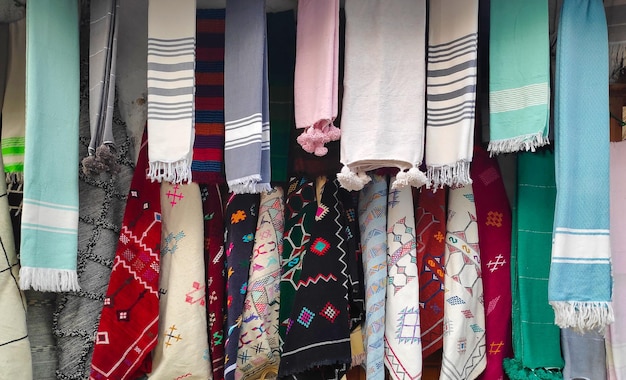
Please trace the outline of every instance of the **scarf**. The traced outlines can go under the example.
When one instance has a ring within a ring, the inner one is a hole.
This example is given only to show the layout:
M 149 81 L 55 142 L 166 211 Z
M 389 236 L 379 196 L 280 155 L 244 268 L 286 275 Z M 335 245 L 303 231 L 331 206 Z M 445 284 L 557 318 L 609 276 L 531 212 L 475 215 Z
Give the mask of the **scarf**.
M 488 152 L 482 148 L 476 147 L 474 153 L 474 158 L 471 168 L 471 176 L 474 180 L 472 185 L 476 209 L 476 214 L 480 247 L 481 272 L 484 289 L 484 298 L 486 326 L 487 364 L 485 371 L 481 375 L 481 379 L 504 379 L 505 374 L 502 365 L 503 359 L 512 355 L 511 328 L 511 269 L 510 265 L 511 257 L 511 211 L 497 161 L 493 158 L 489 158 Z
M 296 284 L 296 294 L 288 321 L 280 360 L 279 377 L 293 375 L 322 366 L 328 368 L 323 371 L 341 370 L 351 363 L 348 296 L 348 273 L 344 214 L 339 198 L 339 186 L 336 180 L 327 180 L 323 185 L 315 213 L 315 219 L 311 228 L 310 245 L 302 263 L 300 278 Z
M 225 89 L 224 95 L 225 105 L 225 159 L 226 179 L 231 192 L 238 193 L 257 193 L 271 190 L 270 147 L 269 98 L 267 63 L 265 0 L 246 1 L 242 0 L 229 0 L 226 4 L 224 73 Z
M 8 33 L 7 48 L 8 58 L 7 67 L 0 67 L 6 69 L 6 86 L 0 86 L 0 92 L 11 95 L 5 97 L 1 107 L 2 127 L 0 143 L 4 168 L 7 178 L 7 182 L 14 182 L 23 183 L 25 135 L 26 97 L 25 91 L 26 81 L 25 68 L 26 64 L 26 18 L 8 24 Z
M 76 0 L 64 0 L 57 2 L 35 2 L 28 8 L 27 21 L 26 104 L 28 104 L 26 122 L 24 203 L 21 230 L 21 251 L 20 288 L 44 291 L 76 291 L 80 289 L 76 269 L 77 259 L 78 195 L 78 155 L 79 103 L 79 33 L 78 4 Z
M 197 264 L 203 261 L 204 222 L 199 186 L 193 182 L 185 185 L 166 183 L 162 183 L 161 188 L 162 230 L 161 249 L 161 269 L 159 281 L 159 290 L 161 294 L 159 301 L 159 323 L 158 342 L 152 353 L 153 357 L 153 367 L 149 377 L 156 379 L 168 378 L 203 379 L 209 379 L 212 373 L 209 355 L 209 342 L 207 333 L 205 267 Z
M 150 371 L 152 363 L 151 352 L 156 346 L 158 335 L 159 309 L 159 288 L 161 228 L 161 210 L 159 184 L 151 181 L 146 177 L 148 168 L 147 135 L 144 135 L 144 141 L 140 149 L 140 154 L 130 187 L 112 270 L 95 339 L 95 345 L 91 365 L 90 379 L 132 380 Z
M 566 0 L 561 10 L 557 48 L 555 135 L 556 142 L 555 159 L 557 193 L 549 284 L 549 302 L 555 310 L 555 322 L 562 328 L 573 327 L 579 330 L 602 328 L 614 320 L 611 298 L 612 281 L 611 276 L 609 226 L 609 128 L 599 128 L 595 126 L 606 126 L 609 120 L 607 31 L 604 9 L 600 0 Z
M 554 323 L 554 312 L 548 302 L 548 277 L 550 265 L 550 251 L 554 214 L 554 206 L 556 191 L 553 153 L 546 149 L 535 153 L 526 152 L 518 154 L 517 169 L 516 199 L 513 203 L 515 209 L 513 213 L 513 231 L 511 251 L 511 282 L 512 298 L 513 350 L 516 357 L 512 360 L 505 360 L 504 365 L 507 375 L 513 380 L 534 379 L 533 374 L 541 374 L 544 379 L 562 378 L 559 369 L 563 367 L 560 345 L 560 330 Z
M 313 153 L 317 156 L 325 156 L 329 150 L 324 146 L 327 142 L 339 140 L 341 131 L 333 124 L 338 112 L 338 78 L 339 70 L 338 66 L 339 46 L 339 0 L 325 1 L 321 3 L 314 0 L 303 0 L 298 3 L 297 12 L 296 64 L 295 68 L 294 91 L 296 128 L 305 130 L 296 138 L 298 142 L 306 152 Z
M 445 267 L 445 288 L 443 353 L 442 357 L 441 378 L 452 379 L 475 379 L 486 369 L 485 309 L 480 260 L 478 226 L 472 186 L 459 187 L 450 188 L 448 198 L 448 208 L 446 228 Z
M 191 181 L 191 170 L 194 136 L 194 82 L 196 0 L 188 0 L 173 2 L 166 0 L 149 0 L 148 15 L 148 126 L 150 134 L 149 147 L 150 170 L 148 175 L 152 180 L 179 183 Z
M 248 286 L 248 277 L 251 259 L 253 252 L 255 234 L 259 213 L 259 194 L 238 194 L 232 193 L 227 202 L 225 215 L 226 221 L 226 241 L 225 245 L 227 276 L 227 311 L 224 376 L 226 380 L 235 379 L 235 371 L 237 363 L 238 349 L 244 302 Z
M 435 191 L 431 189 L 422 189 L 416 203 L 416 228 L 417 262 L 419 274 L 419 289 L 422 355 L 425 358 L 442 348 L 444 313 L 444 269 L 445 237 L 446 191 Z
M 224 9 L 198 9 L 196 15 L 196 51 L 195 74 L 195 120 L 195 135 L 193 147 L 193 159 L 191 167 L 193 179 L 198 183 L 223 183 L 224 127 Z
M 96 176 L 103 172 L 110 171 L 115 172 L 119 170 L 116 160 L 113 132 L 113 116 L 115 97 L 115 85 L 118 25 L 117 16 L 119 6 L 117 0 L 108 0 L 90 3 L 90 16 L 89 71 L 89 109 L 90 131 L 91 136 L 88 151 L 88 156 L 82 160 L 84 174 Z
M 427 186 L 438 188 L 445 186 L 460 186 L 471 184 L 469 166 L 472 159 L 476 92 L 478 20 L 478 0 L 446 0 L 430 4 L 429 15 L 429 29 L 426 102 L 427 111 L 426 132 L 426 158 L 428 182 Z
M 603 334 L 597 331 L 588 331 L 582 334 L 570 328 L 561 330 L 561 339 L 565 364 L 563 371 L 563 375 L 564 379 L 607 379 L 605 345 Z
M 280 287 L 281 268 L 280 263 L 284 226 L 284 205 L 282 189 L 277 187 L 268 193 L 261 193 L 259 212 L 249 276 L 243 311 L 235 377 L 239 379 L 253 379 L 261 377 L 261 373 L 269 371 L 277 374 L 280 357 L 279 352 L 280 346 L 278 330 L 279 321 Z
M 492 154 L 497 154 L 527 150 L 534 151 L 538 147 L 549 144 L 548 132 L 549 126 L 550 89 L 549 32 L 548 1 L 523 1 L 495 0 L 490 3 L 489 78 L 489 97 L 490 139 L 488 149 Z
M 225 283 L 224 224 L 221 193 L 218 185 L 200 185 L 203 201 L 205 248 L 206 290 L 206 297 L 211 365 L 214 379 L 223 379 L 224 357 L 224 305 Z
M 385 363 L 392 379 L 396 380 L 408 378 L 413 379 L 421 379 L 422 363 L 422 356 L 419 299 L 419 287 L 416 249 L 415 226 L 414 212 L 411 188 L 394 189 L 390 187 L 387 205 L 387 266 L 388 280 L 386 288 L 385 327 L 384 339 L 385 343 Z M 391 178 L 392 184 L 395 178 Z
M 396 167 L 402 170 L 397 176 L 393 184 L 394 188 L 409 185 L 419 187 L 426 183 L 426 177 L 418 168 L 422 161 L 424 140 L 424 82 L 426 2 L 410 0 L 387 2 L 379 0 L 348 0 L 345 5 L 346 19 L 346 45 L 344 89 L 342 112 L 341 162 L 344 166 L 337 175 L 342 187 L 348 190 L 360 190 L 371 178 L 364 172 L 384 167 Z

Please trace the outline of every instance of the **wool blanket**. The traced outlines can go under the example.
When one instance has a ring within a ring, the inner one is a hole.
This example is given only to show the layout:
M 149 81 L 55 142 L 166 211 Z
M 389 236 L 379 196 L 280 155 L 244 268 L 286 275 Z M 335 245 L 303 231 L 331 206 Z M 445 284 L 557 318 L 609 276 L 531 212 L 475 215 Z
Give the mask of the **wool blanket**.
M 195 112 L 194 124 L 195 128 L 195 135 L 193 147 L 193 160 L 191 166 L 193 180 L 198 183 L 223 183 L 224 139 L 224 30 L 224 9 L 197 9 L 196 16 L 195 98 L 194 102 Z
M 278 365 L 280 358 L 280 345 L 278 329 L 279 321 L 280 289 L 281 268 L 280 262 L 283 246 L 284 220 L 284 201 L 283 190 L 276 186 L 270 193 L 261 193 L 259 213 L 251 262 L 249 272 L 249 276 L 242 317 L 242 323 L 238 348 L 237 364 L 235 379 L 254 379 L 262 377 L 262 373 L 278 373 Z
M 472 159 L 474 130 L 477 70 L 478 0 L 444 0 L 429 5 L 429 20 L 427 78 L 426 98 L 427 102 L 425 162 L 427 166 L 428 186 L 439 188 L 445 186 L 460 186 L 471 184 L 469 168 Z
M 58 2 L 34 2 L 27 15 L 26 105 L 28 104 L 26 119 L 25 172 L 23 211 L 21 230 L 21 251 L 20 288 L 44 291 L 76 291 L 80 289 L 76 269 L 77 257 L 78 197 L 78 144 L 67 141 L 77 141 L 79 125 L 79 33 L 78 4 L 76 0 L 65 0 Z
M 333 124 L 338 112 L 339 40 L 339 12 L 340 4 L 339 0 L 331 0 L 320 2 L 313 0 L 303 0 L 298 3 L 297 12 L 296 61 L 294 83 L 294 99 L 296 128 L 303 129 L 297 140 L 304 150 L 317 156 L 325 156 L 329 151 L 324 145 L 328 142 L 340 139 L 340 130 Z
M 226 3 L 225 30 L 224 87 L 225 115 L 225 166 L 227 183 L 231 192 L 238 193 L 257 193 L 271 190 L 269 102 L 267 55 L 265 0 L 231 0 Z
M 118 21 L 119 4 L 118 0 L 107 0 L 90 3 L 90 23 L 89 34 L 90 38 L 89 49 L 89 99 L 90 139 L 88 150 L 88 156 L 82 160 L 84 174 L 96 176 L 103 172 L 119 170 L 116 161 L 116 150 L 113 135 L 113 117 L 115 94 Z
M 555 323 L 562 328 L 571 327 L 580 330 L 600 329 L 614 321 L 611 301 L 612 281 L 611 275 L 609 227 L 609 136 L 608 49 L 606 20 L 603 4 L 598 0 L 566 0 L 561 10 L 557 48 L 555 115 L 555 139 L 558 143 L 555 152 L 555 163 L 557 192 L 549 285 L 549 302 L 555 310 Z M 574 59 L 578 64 L 570 65 Z
M 194 136 L 194 84 L 196 0 L 187 0 L 172 2 L 165 0 L 149 0 L 148 13 L 148 52 L 147 56 L 148 104 L 149 151 L 150 169 L 148 175 L 152 180 L 176 183 L 189 182 L 192 178 L 191 170 Z
M 571 328 L 561 329 L 561 342 L 565 364 L 563 371 L 563 379 L 607 379 L 605 343 L 603 333 L 593 330 L 582 333 L 575 331 Z
M 486 339 L 485 310 L 479 242 L 478 226 L 472 186 L 450 188 L 448 195 L 448 207 L 446 227 L 445 268 L 445 279 L 444 330 L 441 379 L 475 379 L 486 369 Z
M 490 2 L 489 63 L 489 150 L 491 154 L 515 152 L 522 150 L 531 151 L 549 143 L 548 133 L 550 114 L 550 60 L 548 2 L 539 0 L 521 1 L 494 0 Z
M 8 36 L 7 45 L 8 61 L 6 67 L 0 67 L 6 69 L 6 86 L 0 86 L 0 91 L 10 96 L 5 96 L 1 107 L 2 127 L 0 144 L 7 182 L 23 183 L 25 135 L 26 97 L 25 91 L 26 81 L 26 18 L 7 24 Z
M 346 19 L 344 92 L 342 105 L 341 172 L 337 175 L 342 187 L 348 190 L 360 190 L 371 179 L 365 172 L 387 166 L 401 169 L 393 183 L 394 188 L 408 185 L 419 187 L 426 183 L 426 175 L 419 170 L 423 157 L 424 135 L 424 122 L 426 5 L 425 1 L 402 0 L 391 3 L 379 0 L 347 0 L 345 6 Z
M 504 185 L 496 159 L 489 157 L 489 153 L 482 148 L 477 146 L 474 151 L 474 158 L 471 168 L 471 175 L 474 180 L 472 186 L 475 201 L 478 232 L 480 246 L 481 276 L 483 283 L 486 326 L 487 364 L 485 371 L 481 375 L 481 379 L 504 379 L 503 359 L 512 355 L 511 328 L 511 246 L 512 216 Z
M 148 159 L 147 135 L 140 149 L 140 154 L 130 187 L 109 284 L 105 295 L 92 358 L 90 379 L 131 380 L 151 371 L 152 362 L 151 351 L 155 348 L 158 336 L 159 310 L 159 283 L 161 239 L 161 209 L 159 184 L 148 179 L 146 175 L 149 166 Z
M 395 189 L 390 186 L 387 202 L 387 267 L 388 279 L 386 287 L 385 322 L 384 336 L 385 348 L 385 364 L 392 379 L 399 380 L 407 378 L 414 379 L 421 379 L 422 367 L 422 357 L 419 298 L 419 288 L 415 231 L 415 223 L 412 191 L 410 187 Z M 391 184 L 396 179 L 392 177 L 390 180 Z

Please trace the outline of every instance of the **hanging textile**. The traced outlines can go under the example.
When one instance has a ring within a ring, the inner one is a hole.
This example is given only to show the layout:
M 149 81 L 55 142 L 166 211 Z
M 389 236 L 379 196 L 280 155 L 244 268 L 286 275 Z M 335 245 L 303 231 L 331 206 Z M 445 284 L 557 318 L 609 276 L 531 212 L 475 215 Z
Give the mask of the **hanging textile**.
M 587 331 L 582 334 L 570 328 L 561 330 L 561 339 L 565 364 L 563 371 L 563 375 L 564 379 L 607 379 L 605 345 L 603 334 L 595 330 Z
M 481 272 L 478 229 L 473 191 L 471 186 L 453 188 L 449 189 L 445 257 L 445 279 L 444 330 L 441 378 L 450 379 L 475 379 L 483 372 L 486 366 L 485 310 Z
M 167 0 L 149 0 L 148 14 L 148 126 L 150 134 L 149 147 L 150 170 L 148 175 L 152 180 L 179 183 L 192 181 L 191 169 L 194 137 L 194 82 L 196 0 L 188 0 L 172 2 Z
M 226 179 L 231 192 L 238 193 L 257 193 L 271 190 L 269 100 L 267 61 L 265 0 L 246 1 L 242 0 L 230 0 L 226 3 L 224 80 L 225 84 L 225 161 Z
M 477 62 L 478 16 L 478 0 L 445 0 L 429 4 L 429 32 L 426 99 L 427 97 L 426 144 L 426 157 L 428 185 L 436 188 L 471 184 L 469 168 L 472 159 L 475 112 Z
M 26 97 L 25 91 L 26 80 L 26 18 L 7 24 L 8 36 L 6 48 L 8 55 L 7 66 L 0 69 L 6 69 L 6 85 L 0 87 L 0 92 L 5 94 L 1 109 L 2 127 L 0 144 L 4 163 L 4 169 L 8 183 L 23 183 L 25 135 Z
M 607 30 L 604 8 L 601 0 L 565 0 L 561 12 L 557 45 L 557 60 L 555 109 L 555 163 L 557 192 L 549 285 L 549 302 L 555 310 L 555 321 L 561 328 L 572 327 L 579 330 L 603 328 L 614 320 L 611 302 L 612 281 L 611 276 L 609 226 L 609 114 Z
M 426 183 L 426 177 L 418 168 L 422 161 L 424 140 L 424 74 L 425 48 L 426 2 L 410 0 L 387 2 L 379 0 L 348 0 L 345 5 L 346 19 L 346 46 L 344 92 L 342 110 L 341 162 L 344 166 L 337 175 L 342 187 L 348 190 L 360 190 L 371 179 L 365 172 L 387 166 L 401 169 L 393 184 L 394 188 L 408 185 L 419 187 Z
M 284 227 L 284 205 L 283 192 L 281 188 L 277 187 L 268 193 L 261 193 L 259 213 L 251 262 L 247 290 L 245 297 L 241 329 L 238 348 L 237 364 L 235 379 L 254 379 L 263 377 L 262 373 L 271 373 L 278 374 L 279 353 L 280 347 L 278 328 L 279 323 L 280 287 L 281 268 L 280 264 Z
M 338 112 L 339 40 L 339 16 L 340 0 L 332 0 L 321 2 L 313 0 L 303 0 L 298 2 L 297 15 L 296 60 L 294 90 L 296 128 L 303 130 L 297 138 L 298 142 L 306 152 L 313 153 L 317 156 L 325 156 L 329 150 L 324 146 L 327 142 L 339 140 L 341 131 L 333 124 Z
M 118 27 L 117 16 L 119 9 L 118 0 L 107 0 L 90 3 L 89 56 L 89 103 L 90 141 L 88 149 L 88 156 L 82 160 L 84 174 L 96 176 L 103 172 L 116 172 L 120 169 L 116 161 L 116 150 L 113 135 L 113 117 L 115 97 L 115 83 L 117 52 L 117 41 Z
M 419 277 L 419 290 L 422 355 L 425 358 L 442 348 L 443 340 L 444 306 L 444 293 L 445 287 L 444 270 L 446 202 L 446 191 L 435 191 L 431 189 L 422 189 L 415 203 L 416 226 L 417 262 Z
M 43 291 L 78 291 L 80 287 L 76 271 L 77 255 L 78 198 L 78 163 L 79 93 L 79 35 L 78 2 L 74 0 L 63 0 L 56 2 L 35 2 L 30 5 L 27 19 L 26 105 L 28 104 L 26 119 L 25 171 L 24 202 L 21 228 L 20 275 L 20 288 Z
M 206 295 L 207 313 L 211 367 L 214 379 L 223 379 L 224 357 L 224 296 L 226 292 L 224 242 L 224 225 L 221 193 L 218 185 L 200 185 L 203 202 L 204 221 L 205 225 L 204 230 L 205 267 L 206 271 Z
M 197 9 L 196 14 L 196 30 L 195 95 L 194 101 L 195 111 L 195 136 L 193 146 L 193 160 L 191 166 L 193 181 L 199 183 L 223 183 L 224 127 L 224 9 Z
M 287 324 L 284 342 L 282 349 L 278 377 L 293 376 L 297 379 L 299 373 L 317 369 L 318 366 L 327 367 L 324 371 L 335 371 L 342 370 L 351 363 L 350 335 L 349 327 L 347 246 L 346 237 L 343 233 L 345 226 L 343 207 L 339 199 L 339 186 L 336 180 L 326 180 L 321 191 L 321 195 L 318 199 L 314 220 L 311 229 L 311 241 L 307 254 L 303 259 L 300 277 L 296 284 L 296 292 Z
M 554 213 L 554 205 L 556 193 L 554 165 L 554 154 L 546 149 L 535 153 L 525 152 L 518 153 L 517 169 L 516 199 L 514 205 L 511 254 L 511 272 L 513 343 L 514 359 L 506 359 L 504 365 L 506 373 L 512 380 L 535 379 L 535 375 L 543 379 L 551 379 L 562 378 L 560 371 L 563 366 L 560 343 L 560 330 L 554 323 L 554 312 L 548 302 L 548 277 L 550 265 L 550 252 Z
M 151 182 L 145 175 L 148 169 L 147 134 L 140 148 L 140 154 L 130 188 L 113 266 L 100 318 L 91 365 L 90 379 L 132 380 L 151 371 L 152 359 L 150 353 L 156 345 L 158 336 L 159 310 L 159 288 L 161 228 L 161 212 L 159 183 Z
M 549 144 L 548 132 L 549 128 L 550 88 L 550 60 L 548 2 L 540 0 L 526 1 L 495 0 L 490 2 L 489 79 L 489 111 L 490 139 L 488 149 L 492 154 L 497 154 L 527 150 L 534 151 L 538 147 Z
M 393 185 L 390 185 L 387 206 L 387 266 L 388 280 L 386 288 L 385 321 L 384 341 L 385 345 L 385 364 L 392 379 L 401 380 L 406 378 L 415 379 L 421 378 L 422 366 L 422 355 L 419 301 L 419 285 L 418 276 L 414 210 L 411 187 L 393 190 Z M 394 182 L 395 178 L 391 177 L 390 182 Z
M 227 202 L 225 211 L 226 225 L 225 249 L 227 274 L 227 319 L 226 324 L 224 378 L 228 380 L 235 379 L 235 373 L 238 351 L 238 345 L 245 297 L 248 286 L 248 278 L 250 262 L 252 256 L 259 209 L 259 194 L 237 194 L 231 193 Z
M 626 48 L 626 34 L 621 26 L 624 22 L 624 15 L 622 11 L 624 3 L 623 0 L 605 0 L 603 2 L 607 18 L 609 49 L 609 79 L 611 83 L 624 81 L 626 72 L 625 70 Z
M 511 238 L 512 220 L 510 207 L 498 164 L 495 158 L 490 158 L 488 152 L 482 148 L 476 147 L 474 151 L 474 157 L 471 169 L 471 176 L 474 180 L 472 186 L 474 196 L 480 249 L 481 276 L 483 284 L 484 296 L 487 363 L 485 371 L 481 374 L 481 378 L 486 380 L 495 379 L 503 379 L 505 375 L 502 364 L 503 359 L 512 355 L 511 328 Z
M 3 23 L 5 24 L 0 24 L 0 89 L 3 89 L 0 92 L 0 112 L 4 102 L 4 98 L 6 86 L 10 52 L 9 24 Z M 24 53 L 24 60 L 25 58 L 25 52 Z M 24 37 L 25 39 L 25 32 Z

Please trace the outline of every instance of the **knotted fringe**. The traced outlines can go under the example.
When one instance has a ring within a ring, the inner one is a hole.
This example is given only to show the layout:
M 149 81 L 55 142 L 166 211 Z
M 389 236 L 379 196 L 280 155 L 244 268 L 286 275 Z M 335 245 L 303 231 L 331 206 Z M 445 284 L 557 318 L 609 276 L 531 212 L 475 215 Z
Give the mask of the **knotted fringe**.
M 576 331 L 581 332 L 588 330 L 593 330 L 602 331 L 609 324 L 614 323 L 614 312 L 611 303 L 606 301 L 592 302 L 568 301 L 552 301 L 550 302 L 555 312 L 555 324 L 562 328 L 572 328 Z
M 257 194 L 263 192 L 268 192 L 272 190 L 271 184 L 267 183 L 260 183 L 262 177 L 258 174 L 236 179 L 227 183 L 230 191 L 236 194 Z
M 508 377 L 512 380 L 525 380 L 530 379 L 534 380 L 538 379 L 543 380 L 550 380 L 563 379 L 562 372 L 558 369 L 546 369 L 542 368 L 534 369 L 525 368 L 520 361 L 515 359 L 504 359 L 503 363 L 503 367 Z
M 329 142 L 339 140 L 341 135 L 340 129 L 335 126 L 331 120 L 325 120 L 321 123 L 325 124 L 321 127 L 315 126 L 309 126 L 297 137 L 297 141 L 306 152 L 315 154 L 317 156 L 323 156 L 327 154 L 328 150 L 324 145 Z
M 468 185 L 472 183 L 470 176 L 470 161 L 461 160 L 463 161 L 458 161 L 452 166 L 447 165 L 436 167 L 430 165 L 427 169 L 427 176 L 426 189 L 434 188 L 435 189 L 442 188 L 446 185 L 452 187 L 458 187 Z
M 343 188 L 349 191 L 358 191 L 362 189 L 371 179 L 367 174 L 363 172 L 359 173 L 355 173 L 348 167 L 344 165 L 340 173 L 337 173 L 337 179 L 341 186 Z
M 392 189 L 396 189 L 408 186 L 412 186 L 418 188 L 424 185 L 428 182 L 426 175 L 417 168 L 413 167 L 406 172 L 400 170 L 396 175 L 396 177 L 392 184 Z
M 114 146 L 110 144 L 103 144 L 96 149 L 95 152 L 90 152 L 89 155 L 82 160 L 83 172 L 85 175 L 92 176 L 97 176 L 102 173 L 108 172 L 112 174 L 116 174 L 120 171 L 120 167 L 117 161 L 117 155 Z
M 46 268 L 27 267 L 21 266 L 19 273 L 19 285 L 22 290 L 32 289 L 38 291 L 64 292 L 73 291 L 81 291 L 78 280 L 78 276 L 76 270 L 70 270 Z
M 549 138 L 540 132 L 537 133 L 529 134 L 508 139 L 489 141 L 488 150 L 492 157 L 497 154 L 505 153 L 509 153 L 521 151 L 530 151 L 535 152 L 536 148 L 549 144 Z
M 15 173 L 16 172 L 9 173 L 11 172 L 6 172 L 5 175 L 5 179 L 7 184 L 23 184 L 24 182 L 24 176 L 23 172 Z
M 160 182 L 167 181 L 165 182 L 178 183 L 191 182 L 192 177 L 191 168 L 191 164 L 188 160 L 185 159 L 174 162 L 162 162 L 158 161 L 154 162 L 150 162 L 149 167 L 148 178 L 153 182 L 155 181 Z

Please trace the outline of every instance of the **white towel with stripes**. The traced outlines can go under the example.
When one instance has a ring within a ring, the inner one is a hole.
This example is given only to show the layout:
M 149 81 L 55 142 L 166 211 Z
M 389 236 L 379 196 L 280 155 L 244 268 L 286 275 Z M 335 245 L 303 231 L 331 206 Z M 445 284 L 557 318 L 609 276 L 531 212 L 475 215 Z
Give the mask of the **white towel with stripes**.
M 194 82 L 196 0 L 150 0 L 148 11 L 148 132 L 149 178 L 154 181 L 166 181 L 176 183 L 191 182 L 192 149 L 194 138 Z

